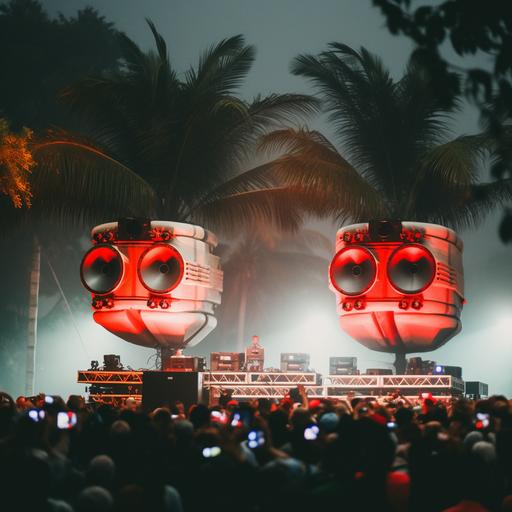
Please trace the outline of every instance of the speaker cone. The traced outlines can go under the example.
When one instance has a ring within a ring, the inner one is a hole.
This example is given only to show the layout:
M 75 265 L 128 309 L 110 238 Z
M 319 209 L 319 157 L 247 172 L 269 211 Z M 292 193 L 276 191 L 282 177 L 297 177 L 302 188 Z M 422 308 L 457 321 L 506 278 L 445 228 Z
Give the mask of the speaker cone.
M 370 251 L 362 247 L 346 247 L 338 252 L 332 260 L 330 268 L 330 275 L 331 281 L 336 289 L 340 292 L 346 295 L 359 295 L 368 290 L 375 280 L 376 274 L 376 264 L 375 259 Z
M 165 244 L 156 244 L 150 248 L 141 256 L 138 269 L 139 275 L 141 281 L 147 289 L 156 293 L 165 293 L 170 291 L 178 285 L 183 275 L 184 267 L 184 262 L 179 252 L 172 246 Z
M 114 290 L 121 280 L 123 272 L 123 263 L 121 255 L 117 250 L 110 246 L 96 246 L 86 253 L 81 264 L 81 279 L 84 286 L 91 292 L 97 294 L 106 294 Z
M 435 261 L 431 253 L 424 246 L 413 244 L 409 244 L 395 250 L 388 262 L 388 276 L 393 286 L 400 291 L 404 293 L 419 293 L 429 286 L 435 275 Z

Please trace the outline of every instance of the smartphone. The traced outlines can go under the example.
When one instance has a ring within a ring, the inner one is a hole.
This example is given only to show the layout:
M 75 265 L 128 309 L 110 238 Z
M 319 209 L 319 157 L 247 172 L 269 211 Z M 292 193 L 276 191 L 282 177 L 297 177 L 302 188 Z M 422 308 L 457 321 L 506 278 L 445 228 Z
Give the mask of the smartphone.
M 45 398 L 45 403 L 48 404 L 53 404 L 54 402 L 54 398 L 52 396 L 46 395 Z
M 76 413 L 72 412 L 64 412 L 60 411 L 57 416 L 57 427 L 64 430 L 73 428 L 76 425 L 77 421 Z
M 420 393 L 422 394 L 420 395 L 422 399 L 427 399 L 431 398 L 431 393 L 426 392 L 422 392 L 424 393 Z
M 210 417 L 212 422 L 216 423 L 225 424 L 228 422 L 228 416 L 223 412 L 215 410 L 214 409 L 211 413 Z
M 245 427 L 249 427 L 251 423 L 252 419 L 251 411 L 244 409 L 237 409 L 233 414 L 231 420 L 231 426 L 237 428 Z
M 484 429 L 489 427 L 490 423 L 490 415 L 486 413 L 477 413 L 476 416 L 475 427 L 478 429 Z
M 248 434 L 248 444 L 249 448 L 254 449 L 255 449 L 261 446 L 265 443 L 265 436 L 263 431 L 259 430 L 251 430 Z
M 316 440 L 318 436 L 319 432 L 319 428 L 316 424 L 312 424 L 305 428 L 304 433 L 304 439 L 310 441 Z
M 39 422 L 45 419 L 45 411 L 40 409 L 32 409 L 27 412 L 29 418 L 30 418 L 35 422 Z
M 390 422 L 392 421 L 388 422 L 387 423 L 387 428 L 391 430 L 395 429 L 397 426 L 398 425 L 394 422 Z
M 211 447 L 207 447 L 203 448 L 202 453 L 203 457 L 206 458 L 212 458 L 218 456 L 221 452 L 221 448 L 218 446 L 213 446 Z

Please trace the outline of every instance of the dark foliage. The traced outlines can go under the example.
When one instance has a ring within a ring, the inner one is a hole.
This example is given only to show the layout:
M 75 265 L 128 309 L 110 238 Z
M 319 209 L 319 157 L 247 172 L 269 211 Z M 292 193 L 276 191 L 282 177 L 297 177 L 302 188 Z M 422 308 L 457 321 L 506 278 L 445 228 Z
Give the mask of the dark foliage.
M 497 178 L 512 178 L 512 146 L 510 140 L 510 129 L 512 118 L 512 3 L 507 0 L 492 0 L 484 2 L 477 0 L 447 0 L 435 6 L 421 5 L 412 10 L 410 0 L 373 0 L 374 5 L 380 8 L 386 19 L 389 30 L 394 34 L 403 34 L 417 44 L 412 57 L 429 71 L 433 79 L 433 88 L 447 102 L 462 92 L 480 108 L 482 122 L 488 132 L 498 141 L 492 173 Z M 483 54 L 489 57 L 490 68 L 469 67 L 461 68 L 448 61 L 444 56 L 442 50 L 447 44 L 461 57 Z M 512 212 L 507 208 L 499 232 L 503 242 L 512 241 Z
M 44 129 L 52 124 L 65 125 L 69 122 L 64 109 L 57 101 L 58 92 L 70 83 L 85 75 L 114 67 L 121 55 L 118 40 L 119 32 L 92 8 L 88 8 L 78 11 L 76 17 L 67 18 L 61 15 L 55 19 L 50 19 L 38 0 L 13 0 L 0 6 L 0 66 L 2 77 L 0 81 L 0 117 L 8 118 L 14 130 L 26 126 L 35 130 Z

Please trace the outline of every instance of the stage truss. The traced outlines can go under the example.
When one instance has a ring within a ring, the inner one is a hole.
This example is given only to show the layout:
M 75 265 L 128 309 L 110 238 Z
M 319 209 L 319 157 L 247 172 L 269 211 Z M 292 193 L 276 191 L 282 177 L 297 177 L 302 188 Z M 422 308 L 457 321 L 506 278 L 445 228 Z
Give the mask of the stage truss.
M 89 370 L 87 371 L 78 371 L 77 382 L 85 384 L 135 384 L 142 385 L 142 381 L 143 371 L 126 371 L 122 370 L 117 371 L 97 370 Z
M 203 383 L 207 386 L 213 386 L 217 384 L 228 385 L 235 384 L 251 386 L 296 386 L 297 384 L 310 385 L 316 385 L 318 377 L 317 373 L 281 372 L 215 372 L 203 372 Z
M 222 390 L 229 391 L 233 399 L 242 400 L 262 398 L 282 399 L 292 388 L 302 384 L 309 398 L 324 398 L 345 399 L 349 392 L 355 392 L 359 395 L 368 396 L 384 396 L 391 392 L 400 391 L 404 396 L 417 397 L 422 392 L 430 392 L 433 396 L 447 398 L 464 394 L 464 383 L 461 379 L 446 375 L 328 375 L 323 380 L 323 386 L 319 382 L 319 375 L 315 373 L 242 372 L 203 372 L 203 386 L 210 391 L 210 403 L 216 402 Z M 131 396 L 137 400 L 141 400 L 143 373 L 138 371 L 89 371 L 78 371 L 78 382 L 93 386 L 89 398 L 96 402 L 116 404 Z M 103 386 L 104 392 L 92 392 Z M 114 393 L 117 387 L 120 393 Z

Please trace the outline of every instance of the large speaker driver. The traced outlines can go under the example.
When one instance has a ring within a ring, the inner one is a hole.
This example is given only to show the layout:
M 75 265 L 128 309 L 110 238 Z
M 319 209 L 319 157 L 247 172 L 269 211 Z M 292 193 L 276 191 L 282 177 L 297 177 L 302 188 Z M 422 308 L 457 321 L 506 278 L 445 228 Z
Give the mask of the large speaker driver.
M 388 261 L 388 276 L 393 286 L 398 290 L 404 293 L 418 293 L 422 291 L 430 285 L 435 275 L 435 261 L 431 253 L 424 246 L 413 244 L 408 244 L 395 250 Z
M 140 259 L 138 269 L 139 276 L 141 281 L 148 290 L 157 293 L 165 293 L 170 291 L 180 283 L 184 272 L 184 264 L 182 256 L 173 246 L 165 244 L 156 244 L 143 253 Z
M 123 273 L 123 262 L 120 253 L 114 248 L 107 245 L 94 247 L 86 253 L 82 261 L 80 270 L 82 283 L 89 291 L 95 294 L 106 294 L 114 290 L 121 280 Z
M 375 280 L 376 274 L 376 264 L 375 259 L 371 252 L 363 247 L 354 246 L 341 249 L 335 256 L 332 261 L 330 268 L 330 277 L 332 283 L 338 291 L 346 295 L 360 295 L 369 289 Z

